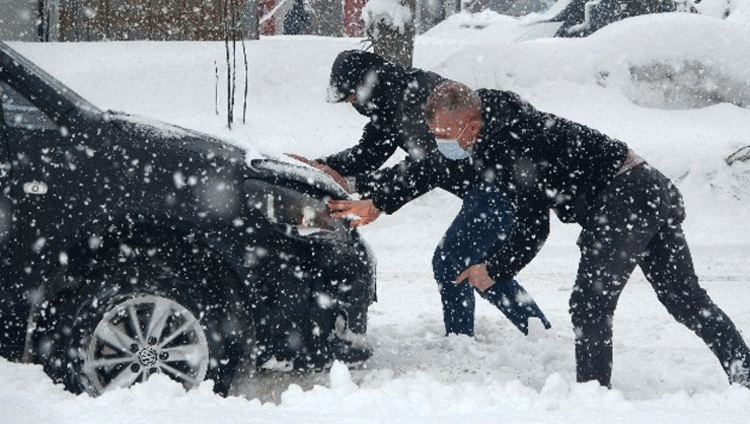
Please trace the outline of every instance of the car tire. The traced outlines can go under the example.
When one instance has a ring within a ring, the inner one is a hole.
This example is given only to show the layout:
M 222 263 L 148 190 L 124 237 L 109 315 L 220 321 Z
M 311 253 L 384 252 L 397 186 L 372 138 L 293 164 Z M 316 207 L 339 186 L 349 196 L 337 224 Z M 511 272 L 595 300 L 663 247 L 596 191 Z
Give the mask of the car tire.
M 234 300 L 229 300 L 220 288 L 209 291 L 200 289 L 210 277 L 211 267 L 206 267 L 205 275 L 198 274 L 199 266 L 172 266 L 147 255 L 143 257 L 96 267 L 88 272 L 72 302 L 62 307 L 56 332 L 60 348 L 54 360 L 61 369 L 64 386 L 74 393 L 86 392 L 94 396 L 117 387 L 127 387 L 146 380 L 152 373 L 162 373 L 181 383 L 189 390 L 206 379 L 214 380 L 214 392 L 226 395 L 254 334 L 253 328 Z

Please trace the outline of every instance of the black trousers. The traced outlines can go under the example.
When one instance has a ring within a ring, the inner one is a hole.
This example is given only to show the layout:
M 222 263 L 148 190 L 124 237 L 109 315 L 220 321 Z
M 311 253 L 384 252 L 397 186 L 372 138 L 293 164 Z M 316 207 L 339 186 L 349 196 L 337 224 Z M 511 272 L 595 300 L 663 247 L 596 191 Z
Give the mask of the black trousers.
M 594 205 L 594 212 L 584 224 L 578 243 L 581 253 L 581 257 L 575 286 L 570 299 L 570 309 L 576 337 L 577 378 L 578 382 L 598 380 L 601 385 L 610 387 L 612 364 L 612 321 L 619 296 L 635 266 L 640 266 L 645 276 L 655 290 L 659 300 L 676 320 L 689 328 L 701 338 L 716 356 L 732 382 L 749 385 L 747 373 L 750 366 L 750 351 L 729 317 L 716 305 L 699 285 L 687 243 L 681 227 L 684 216 L 684 206 L 677 188 L 662 174 L 647 164 L 643 164 L 615 178 Z

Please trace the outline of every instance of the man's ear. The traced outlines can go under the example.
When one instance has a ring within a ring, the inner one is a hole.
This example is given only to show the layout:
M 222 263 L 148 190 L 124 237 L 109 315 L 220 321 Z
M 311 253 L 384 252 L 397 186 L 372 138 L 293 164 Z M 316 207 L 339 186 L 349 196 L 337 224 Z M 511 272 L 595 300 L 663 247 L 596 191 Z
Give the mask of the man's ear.
M 471 116 L 467 124 L 467 129 L 470 134 L 475 138 L 478 136 L 482 128 L 481 114 Z

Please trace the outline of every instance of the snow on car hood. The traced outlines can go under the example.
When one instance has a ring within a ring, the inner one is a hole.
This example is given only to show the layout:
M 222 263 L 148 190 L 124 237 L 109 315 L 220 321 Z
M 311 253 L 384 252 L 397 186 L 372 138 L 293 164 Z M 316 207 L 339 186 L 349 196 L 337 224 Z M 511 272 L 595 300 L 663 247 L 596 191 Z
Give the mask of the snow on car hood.
M 222 154 L 233 157 L 243 157 L 247 151 L 228 141 L 222 140 L 217 137 L 145 117 L 118 112 L 109 112 L 104 116 L 111 122 L 124 131 L 154 141 L 166 140 L 182 142 L 182 148 L 200 153 L 217 154 Z
M 255 149 L 240 146 L 235 142 L 145 117 L 123 113 L 109 112 L 106 118 L 124 131 L 156 141 L 161 140 L 184 141 L 182 148 L 210 155 L 217 154 L 243 160 L 252 170 L 265 176 L 301 182 L 344 198 L 348 197 L 347 192 L 329 176 L 302 162 L 285 155 L 273 156 L 262 153 Z

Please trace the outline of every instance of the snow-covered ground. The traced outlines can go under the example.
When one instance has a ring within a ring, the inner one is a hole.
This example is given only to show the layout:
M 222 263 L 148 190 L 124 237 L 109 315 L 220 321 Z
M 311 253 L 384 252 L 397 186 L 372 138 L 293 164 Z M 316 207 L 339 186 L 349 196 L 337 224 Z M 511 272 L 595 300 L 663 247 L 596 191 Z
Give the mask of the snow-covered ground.
M 257 400 L 254 382 L 239 378 L 230 398 L 215 396 L 208 382 L 187 394 L 179 385 L 159 376 L 142 385 L 93 398 L 73 395 L 52 384 L 39 366 L 12 364 L 0 359 L 0 423 L 21 423 L 279 423 L 447 423 L 470 422 L 545 423 L 575 422 L 662 423 L 747 423 L 750 412 L 750 390 L 729 385 L 717 361 L 699 339 L 669 316 L 639 271 L 634 274 L 620 300 L 615 321 L 613 390 L 575 382 L 572 328 L 566 308 L 577 265 L 576 226 L 553 222 L 552 236 L 536 260 L 518 277 L 552 321 L 553 330 L 534 329 L 525 338 L 497 311 L 481 300 L 477 304 L 476 338 L 443 336 L 440 302 L 430 267 L 431 252 L 460 206 L 459 200 L 437 190 L 361 230 L 378 257 L 378 302 L 371 308 L 368 337 L 376 353 L 362 368 L 352 370 L 335 363 L 330 373 L 284 379 Z M 660 62 L 680 71 L 687 64 L 702 63 L 705 78 L 686 81 L 704 92 L 720 92 L 729 85 L 736 96 L 750 92 L 750 0 L 734 2 L 737 15 L 727 20 L 683 14 L 642 17 L 615 24 L 586 39 L 545 39 L 505 43 L 501 34 L 518 33 L 519 20 L 491 15 L 459 16 L 416 40 L 415 66 L 430 69 L 475 87 L 513 89 L 540 108 L 587 124 L 621 139 L 676 181 L 685 196 L 688 214 L 685 227 L 702 284 L 750 341 L 750 163 L 725 164 L 724 159 L 741 146 L 750 145 L 750 108 L 724 103 L 694 109 L 678 109 L 685 98 L 664 97 L 685 81 L 665 85 L 633 83 L 630 70 Z M 315 158 L 355 144 L 366 120 L 345 104 L 324 103 L 330 65 L 339 51 L 359 47 L 359 40 L 280 36 L 246 43 L 250 67 L 247 121 L 242 125 L 242 99 L 239 95 L 234 114 L 240 117 L 231 131 L 225 127 L 226 72 L 224 43 L 169 43 L 11 44 L 15 48 L 100 107 L 136 113 L 218 135 L 274 155 L 289 151 Z M 242 93 L 242 54 L 238 45 L 238 93 Z M 472 25 L 479 18 L 490 25 Z

